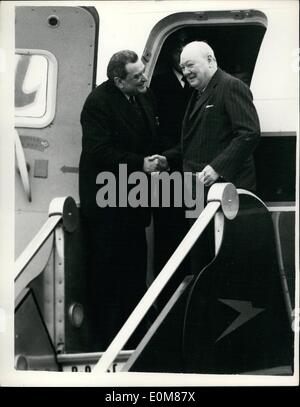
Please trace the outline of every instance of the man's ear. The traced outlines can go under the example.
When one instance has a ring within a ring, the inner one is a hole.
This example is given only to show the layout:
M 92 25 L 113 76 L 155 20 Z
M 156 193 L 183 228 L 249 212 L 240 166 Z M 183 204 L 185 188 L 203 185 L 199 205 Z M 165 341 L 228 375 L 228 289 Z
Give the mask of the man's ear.
M 114 80 L 115 87 L 116 85 L 119 89 L 123 89 L 124 85 L 123 86 L 123 81 L 122 79 L 118 77 L 114 77 L 113 81 Z

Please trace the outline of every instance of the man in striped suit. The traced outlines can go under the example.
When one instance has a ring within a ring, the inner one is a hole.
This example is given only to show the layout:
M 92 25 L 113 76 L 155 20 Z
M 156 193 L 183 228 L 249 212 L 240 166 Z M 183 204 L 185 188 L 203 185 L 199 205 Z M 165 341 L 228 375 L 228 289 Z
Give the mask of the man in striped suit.
M 184 47 L 180 59 L 180 65 L 183 73 L 190 85 L 194 90 L 186 110 L 182 125 L 181 142 L 176 147 L 165 152 L 161 160 L 166 157 L 170 169 L 178 159 L 178 155 L 182 155 L 183 171 L 196 174 L 205 187 L 205 199 L 209 188 L 214 182 L 231 182 L 238 188 L 256 191 L 256 180 L 253 153 L 260 139 L 260 128 L 258 116 L 252 100 L 252 94 L 248 86 L 243 82 L 218 68 L 214 52 L 206 42 L 193 41 Z M 212 228 L 209 228 L 201 237 L 193 247 L 190 258 L 192 271 L 195 275 L 214 258 L 214 241 Z
M 195 89 L 189 103 L 183 120 L 181 137 L 181 144 L 174 148 L 166 151 L 164 155 L 167 159 L 170 167 L 177 157 L 182 154 L 184 171 L 198 173 L 199 178 L 207 188 L 217 181 L 232 182 L 236 187 L 255 191 L 256 182 L 254 162 L 252 153 L 259 141 L 260 135 L 260 128 L 258 116 L 252 100 L 252 94 L 247 85 L 240 80 L 226 73 L 219 68 L 213 51 L 209 45 L 204 42 L 195 41 L 186 45 L 181 53 L 180 64 L 183 73 L 190 85 Z

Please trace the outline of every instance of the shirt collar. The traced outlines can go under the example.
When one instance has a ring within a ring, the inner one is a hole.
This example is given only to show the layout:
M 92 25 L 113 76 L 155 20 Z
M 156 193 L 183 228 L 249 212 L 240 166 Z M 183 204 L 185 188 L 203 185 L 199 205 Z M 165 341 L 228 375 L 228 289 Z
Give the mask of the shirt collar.
M 183 80 L 183 74 L 179 72 L 175 69 L 174 68 L 172 69 L 177 78 L 180 83 L 183 88 L 185 84 Z

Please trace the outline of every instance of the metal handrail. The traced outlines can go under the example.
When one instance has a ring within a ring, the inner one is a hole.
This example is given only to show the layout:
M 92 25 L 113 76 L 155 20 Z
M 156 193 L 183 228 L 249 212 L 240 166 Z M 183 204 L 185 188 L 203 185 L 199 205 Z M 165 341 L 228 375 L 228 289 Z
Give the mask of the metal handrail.
M 150 308 L 167 283 L 198 239 L 221 206 L 226 217 L 232 219 L 236 216 L 238 209 L 238 196 L 236 190 L 232 184 L 215 184 L 210 190 L 208 196 L 208 203 L 198 218 L 192 226 L 169 260 L 149 288 L 118 333 L 105 352 L 93 369 L 93 373 L 103 373 L 107 371 L 114 360 L 128 340 Z
M 17 299 L 20 294 L 32 280 L 42 273 L 43 269 L 36 271 L 26 267 L 39 251 L 53 232 L 59 222 L 62 222 L 66 230 L 71 232 L 76 229 L 78 222 L 78 214 L 75 201 L 70 197 L 64 197 L 62 198 L 56 198 L 51 201 L 49 208 L 49 217 L 36 235 L 17 259 L 15 263 L 15 275 L 14 279 L 15 287 L 15 298 Z
M 219 183 L 212 186 L 209 191 L 207 199 L 208 203 L 188 232 L 171 257 L 162 270 L 153 282 L 133 311 L 105 352 L 93 369 L 93 373 L 105 373 L 109 368 L 119 353 L 148 311 L 174 273 L 217 212 L 221 206 L 225 216 L 229 219 L 234 219 L 238 211 L 239 202 L 237 192 L 234 186 L 229 183 Z
M 19 295 L 27 285 L 44 270 L 41 270 L 37 273 L 29 269 L 26 270 L 26 267 L 29 263 L 39 251 L 50 236 L 53 232 L 55 228 L 62 218 L 62 214 L 49 217 L 40 230 L 28 245 L 18 258 L 15 263 L 15 276 L 14 280 L 15 284 L 15 297 L 16 299 Z
M 121 329 L 99 361 L 93 369 L 93 372 L 102 373 L 106 372 L 114 360 L 129 338 L 148 311 L 153 303 L 186 256 L 196 241 L 203 232 L 220 207 L 221 203 L 219 202 L 210 202 L 205 208 L 175 251 L 160 273 L 158 275 L 129 317 Z

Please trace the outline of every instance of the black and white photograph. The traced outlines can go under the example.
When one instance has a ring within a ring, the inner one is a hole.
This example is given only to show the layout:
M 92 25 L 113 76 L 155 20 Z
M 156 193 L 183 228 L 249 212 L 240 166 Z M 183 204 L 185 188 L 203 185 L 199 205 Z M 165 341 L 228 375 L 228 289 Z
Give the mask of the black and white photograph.
M 0 267 L 0 385 L 6 387 L 112 387 L 104 401 L 124 401 L 117 387 L 205 386 L 298 386 L 299 379 L 299 3 L 295 0 L 189 0 L 101 1 L 5 1 L 0 4 Z M 154 393 L 155 401 L 195 401 L 192 393 Z M 148 393 L 135 394 L 128 400 L 132 404 L 152 402 Z

